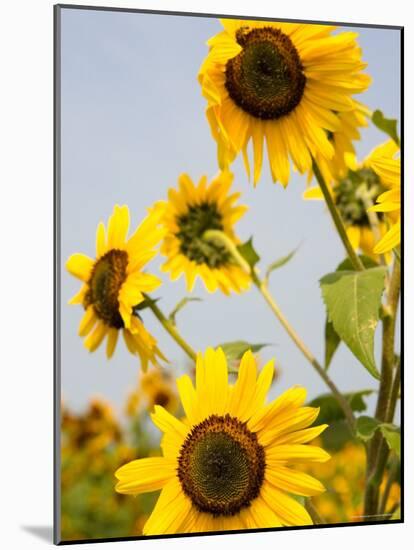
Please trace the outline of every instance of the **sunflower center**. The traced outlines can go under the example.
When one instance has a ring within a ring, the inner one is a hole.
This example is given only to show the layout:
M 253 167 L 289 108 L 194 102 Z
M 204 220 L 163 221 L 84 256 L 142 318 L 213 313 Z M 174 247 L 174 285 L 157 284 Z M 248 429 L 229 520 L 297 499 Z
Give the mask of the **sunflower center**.
M 335 188 L 335 201 L 342 217 L 347 225 L 369 226 L 369 221 L 366 210 L 367 206 L 366 199 L 374 204 L 377 198 L 385 189 L 376 173 L 371 168 L 363 168 L 354 172 L 349 170 L 347 177 L 341 180 Z M 382 213 L 377 213 L 379 218 L 383 218 Z
M 222 216 L 216 204 L 208 202 L 199 204 L 190 206 L 187 212 L 178 218 L 179 231 L 176 235 L 180 241 L 180 251 L 189 259 L 199 264 L 206 264 L 211 268 L 219 267 L 230 262 L 230 255 L 224 247 L 217 243 L 203 239 L 204 233 L 208 230 L 223 230 Z
M 257 28 L 250 30 L 245 27 L 238 30 L 236 34 L 236 40 L 243 49 L 238 55 L 227 62 L 225 72 L 225 86 L 230 96 L 237 105 L 245 111 L 255 117 L 265 120 L 274 120 L 288 114 L 299 104 L 305 88 L 306 78 L 303 72 L 303 67 L 297 51 L 290 38 L 278 29 L 270 27 Z
M 122 318 L 119 312 L 119 304 L 118 297 L 119 291 L 127 276 L 128 255 L 126 251 L 115 249 L 108 252 L 95 263 L 88 285 L 89 287 L 85 297 L 84 306 L 93 305 L 96 314 L 103 322 L 112 327 L 119 329 L 124 327 Z
M 265 456 L 263 447 L 258 443 L 256 435 L 247 429 L 246 424 L 227 414 L 223 416 L 213 415 L 194 427 L 186 439 L 181 449 L 179 459 L 178 474 L 183 490 L 198 510 L 218 516 L 229 516 L 237 514 L 241 509 L 249 506 L 252 500 L 258 496 L 263 481 L 265 468 Z

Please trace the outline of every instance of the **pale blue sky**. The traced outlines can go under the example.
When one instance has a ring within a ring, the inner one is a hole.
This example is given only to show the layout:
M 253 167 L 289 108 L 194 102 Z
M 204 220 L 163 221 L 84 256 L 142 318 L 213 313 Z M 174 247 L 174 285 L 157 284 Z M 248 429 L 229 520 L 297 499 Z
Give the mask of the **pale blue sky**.
M 203 174 L 211 176 L 217 172 L 215 147 L 204 114 L 205 103 L 196 79 L 198 69 L 206 53 L 205 41 L 221 29 L 218 20 L 205 18 L 62 9 L 62 263 L 73 251 L 94 255 L 96 225 L 101 220 L 106 221 L 116 203 L 129 205 L 133 229 L 152 202 L 165 197 L 168 188 L 176 185 L 178 175 L 185 170 L 196 180 Z M 300 250 L 291 262 L 272 276 L 271 289 L 285 313 L 316 355 L 322 360 L 325 312 L 317 281 L 344 258 L 342 246 L 335 233 L 323 204 L 304 202 L 301 197 L 305 184 L 305 178 L 294 175 L 287 189 L 272 184 L 266 162 L 258 189 L 249 186 L 240 159 L 234 163 L 235 188 L 243 193 L 242 201 L 251 208 L 236 228 L 243 241 L 253 234 L 256 247 L 262 257 L 260 265 L 263 271 L 270 262 L 301 244 Z M 199 282 L 193 293 L 204 301 L 192 304 L 178 315 L 180 331 L 197 350 L 235 339 L 274 343 L 262 352 L 263 359 L 276 358 L 280 376 L 273 390 L 276 394 L 294 384 L 306 385 L 310 398 L 326 391 L 325 386 L 291 342 L 254 289 L 242 295 L 229 298 L 219 293 L 210 296 Z M 68 300 L 79 288 L 79 283 L 62 268 L 62 395 L 67 404 L 77 409 L 84 407 L 91 396 L 102 395 L 119 408 L 137 380 L 138 362 L 126 350 L 121 339 L 112 360 L 107 361 L 103 347 L 93 354 L 87 352 L 76 332 L 83 311 L 78 307 L 66 305 Z M 400 117 L 400 38 L 398 30 L 358 28 L 359 40 L 373 83 L 362 99 L 372 109 L 381 108 L 387 116 Z M 331 375 L 343 391 L 375 387 L 375 382 L 342 345 L 333 361 Z M 182 368 L 186 357 L 147 311 L 143 319 L 176 369 Z M 163 298 L 158 304 L 167 312 L 186 294 L 183 279 L 175 283 L 160 275 L 165 283 L 157 294 Z M 356 146 L 362 157 L 384 138 L 383 134 L 371 127 L 363 131 L 363 139 Z M 149 265 L 152 272 L 158 272 L 159 260 Z

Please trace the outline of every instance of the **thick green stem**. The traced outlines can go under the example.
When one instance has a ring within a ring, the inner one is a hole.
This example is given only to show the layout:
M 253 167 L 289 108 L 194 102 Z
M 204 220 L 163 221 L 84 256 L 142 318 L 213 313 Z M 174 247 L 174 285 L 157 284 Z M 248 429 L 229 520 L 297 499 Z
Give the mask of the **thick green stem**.
M 389 286 L 387 300 L 387 306 L 388 314 L 383 319 L 382 357 L 381 378 L 375 417 L 381 422 L 392 422 L 394 415 L 398 392 L 400 373 L 400 366 L 395 360 L 395 330 L 401 282 L 400 263 L 396 260 Z M 368 446 L 366 487 L 364 509 L 364 513 L 367 518 L 376 519 L 379 505 L 379 488 L 381 484 L 389 453 L 388 447 L 379 429 Z M 395 376 L 392 375 L 395 368 Z
M 166 317 L 157 305 L 154 300 L 147 296 L 145 296 L 149 307 L 155 316 L 164 328 L 170 335 L 175 341 L 184 351 L 191 360 L 195 362 L 196 360 L 196 353 L 192 347 L 188 344 L 180 334 L 176 327 L 174 323 Z
M 335 203 L 332 195 L 323 177 L 315 160 L 313 160 L 313 171 L 324 197 L 326 203 L 338 233 L 355 270 L 362 271 L 364 267 L 360 259 L 354 249 L 348 237 L 344 223 Z
M 275 300 L 269 291 L 266 283 L 259 278 L 254 268 L 252 268 L 242 256 L 232 240 L 222 232 L 217 230 L 209 230 L 203 236 L 208 240 L 214 240 L 224 246 L 232 256 L 233 260 L 247 273 L 251 276 L 253 282 L 263 297 L 273 313 L 282 325 L 295 344 L 313 367 L 329 388 L 343 411 L 346 419 L 352 432 L 354 431 L 355 425 L 355 418 L 351 407 L 346 399 L 338 389 L 327 373 L 301 339 L 287 319 L 277 304 Z
M 395 456 L 391 462 L 390 466 L 387 480 L 381 500 L 379 507 L 379 516 L 382 517 L 386 515 L 386 511 L 387 503 L 392 486 L 394 482 L 397 478 L 399 467 L 399 460 Z
M 391 392 L 388 410 L 387 411 L 386 422 L 392 423 L 395 415 L 396 406 L 400 391 L 401 379 L 401 363 L 400 358 L 398 358 Z
M 313 503 L 311 499 L 312 498 L 306 498 L 305 501 L 305 507 L 309 514 L 312 520 L 314 525 L 326 525 L 326 521 L 323 520 Z

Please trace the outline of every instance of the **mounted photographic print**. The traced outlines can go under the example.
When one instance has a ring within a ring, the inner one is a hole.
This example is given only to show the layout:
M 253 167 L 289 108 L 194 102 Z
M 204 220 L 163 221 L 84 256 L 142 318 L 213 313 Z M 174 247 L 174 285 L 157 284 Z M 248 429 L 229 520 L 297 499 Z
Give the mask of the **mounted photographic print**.
M 286 20 L 260 18 L 161 12 L 62 5 L 55 7 L 55 305 L 55 543 L 63 543 L 336 526 L 402 522 L 402 389 L 401 287 L 403 254 L 401 241 L 402 27 Z

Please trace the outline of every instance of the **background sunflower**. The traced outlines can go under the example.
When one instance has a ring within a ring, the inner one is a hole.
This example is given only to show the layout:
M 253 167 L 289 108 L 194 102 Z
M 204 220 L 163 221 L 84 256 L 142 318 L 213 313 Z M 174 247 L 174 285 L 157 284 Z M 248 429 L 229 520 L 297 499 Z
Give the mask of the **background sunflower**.
M 168 202 L 158 202 L 153 209 L 161 214 L 161 221 L 165 229 L 165 234 L 160 253 L 168 258 L 162 267 L 163 271 L 169 273 L 172 281 L 184 274 L 188 291 L 192 291 L 197 277 L 201 278 L 210 293 L 219 289 L 227 295 L 232 291 L 240 292 L 249 287 L 250 278 L 232 259 L 229 253 L 221 244 L 206 240 L 205 233 L 209 230 L 220 230 L 236 245 L 239 241 L 234 232 L 234 225 L 243 216 L 247 209 L 245 205 L 235 205 L 241 193 L 230 193 L 233 177 L 230 172 L 223 172 L 208 182 L 204 175 L 196 186 L 187 174 L 182 174 L 178 181 L 178 189 L 171 188 L 168 192 Z
M 378 146 L 354 169 L 350 169 L 344 177 L 331 181 L 331 189 L 338 209 L 346 226 L 347 234 L 354 249 L 359 249 L 367 255 L 375 258 L 377 254 L 386 252 L 389 248 L 376 245 L 378 239 L 366 210 L 373 210 L 381 213 L 378 217 L 380 238 L 387 233 L 388 224 L 394 222 L 398 223 L 394 212 L 399 210 L 393 201 L 393 206 L 384 208 L 380 205 L 370 208 L 370 206 L 382 197 L 391 197 L 395 199 L 400 187 L 399 168 L 399 160 L 393 159 L 399 153 L 399 147 L 391 140 Z M 319 186 L 307 188 L 303 195 L 306 200 L 324 200 Z M 392 164 L 392 176 L 385 168 Z M 388 191 L 388 195 L 384 193 L 394 184 L 394 191 Z M 390 212 L 385 217 L 382 212 Z M 398 232 L 393 227 L 392 231 Z M 384 172 L 380 168 L 384 167 Z

